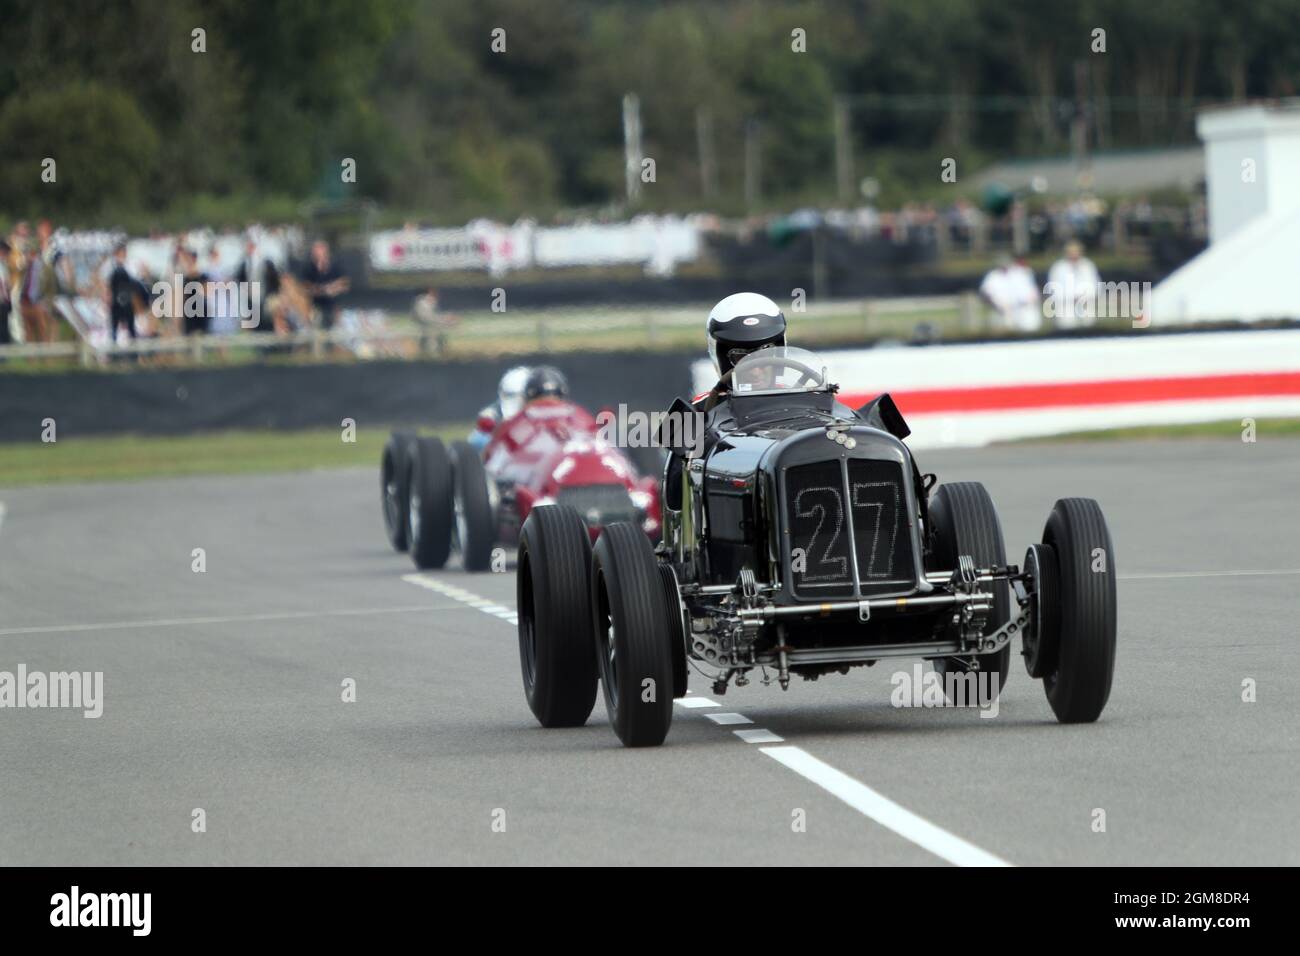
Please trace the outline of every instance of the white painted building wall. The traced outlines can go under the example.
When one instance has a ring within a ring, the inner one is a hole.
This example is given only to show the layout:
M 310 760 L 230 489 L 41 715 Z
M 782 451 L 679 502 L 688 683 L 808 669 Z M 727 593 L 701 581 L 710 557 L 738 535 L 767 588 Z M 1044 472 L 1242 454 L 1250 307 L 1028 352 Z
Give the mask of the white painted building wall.
M 1224 240 L 1257 218 L 1269 215 L 1281 215 L 1300 208 L 1300 107 L 1279 108 L 1247 107 L 1206 112 L 1198 118 L 1197 131 L 1205 145 L 1210 236 L 1212 244 Z
M 1281 107 L 1246 107 L 1205 112 L 1198 120 L 1197 129 L 1205 144 L 1210 247 L 1153 288 L 1146 312 L 1154 326 L 1233 320 L 1300 319 L 1300 284 L 1296 283 L 1300 237 L 1300 104 Z

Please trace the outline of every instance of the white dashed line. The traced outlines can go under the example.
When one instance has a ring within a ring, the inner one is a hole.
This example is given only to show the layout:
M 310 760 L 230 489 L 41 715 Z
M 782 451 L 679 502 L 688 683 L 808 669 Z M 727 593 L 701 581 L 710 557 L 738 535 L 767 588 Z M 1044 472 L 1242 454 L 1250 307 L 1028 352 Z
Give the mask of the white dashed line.
M 766 744 L 783 742 L 784 738 L 766 729 L 754 728 L 744 728 L 732 732 L 743 741 L 752 744 Z
M 3 502 L 0 502 L 0 526 L 2 526 L 5 516 L 7 512 L 6 507 Z
M 722 713 L 706 713 L 704 716 L 716 724 L 725 725 L 752 724 L 753 722 L 748 718 L 738 713 L 733 713 L 726 712 Z
M 760 746 L 761 751 L 839 799 L 872 820 L 948 862 L 963 866 L 1006 866 L 1010 864 L 915 814 L 864 784 L 795 746 Z M 434 578 L 419 574 L 403 575 L 403 580 L 456 599 L 498 618 L 518 620 L 515 612 Z M 755 744 L 773 744 L 784 742 L 780 736 L 761 728 L 746 728 L 732 731 L 742 741 Z M 748 717 L 734 712 L 704 713 L 714 725 L 727 726 L 753 723 Z M 678 706 L 690 710 L 720 707 L 717 702 L 708 698 L 689 694 L 675 701 Z
M 422 573 L 410 573 L 402 576 L 402 580 L 438 593 L 457 601 L 468 607 L 478 610 L 512 625 L 518 625 L 517 613 L 515 609 L 500 604 L 457 586 Z
M 688 696 L 675 701 L 679 706 L 690 709 L 695 709 L 721 706 L 718 703 L 707 698 L 692 696 Z

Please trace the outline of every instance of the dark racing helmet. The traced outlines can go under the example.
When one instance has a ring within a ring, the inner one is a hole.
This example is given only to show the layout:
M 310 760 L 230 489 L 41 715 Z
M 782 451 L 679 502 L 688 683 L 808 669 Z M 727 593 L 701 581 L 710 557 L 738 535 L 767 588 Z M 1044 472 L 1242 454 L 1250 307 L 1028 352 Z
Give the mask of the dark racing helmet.
M 758 293 L 735 293 L 720 301 L 710 312 L 707 323 L 708 351 L 720 380 L 742 357 L 761 348 L 784 346 L 786 341 L 786 320 L 779 306 L 772 300 Z
M 562 398 L 568 397 L 569 389 L 566 377 L 557 369 L 549 366 L 541 366 L 531 370 L 525 383 L 523 393 L 525 401 L 530 402 L 541 397 Z

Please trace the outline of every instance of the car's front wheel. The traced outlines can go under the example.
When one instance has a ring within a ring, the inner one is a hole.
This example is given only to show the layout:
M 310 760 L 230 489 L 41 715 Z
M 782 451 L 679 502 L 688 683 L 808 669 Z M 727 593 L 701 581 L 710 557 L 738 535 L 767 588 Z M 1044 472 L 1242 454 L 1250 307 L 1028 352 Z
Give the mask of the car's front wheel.
M 533 507 L 521 530 L 518 553 L 516 587 L 519 647 L 525 695 L 531 710 L 544 728 L 582 726 L 592 711 L 596 697 L 597 673 L 592 651 L 593 642 L 589 587 L 592 548 L 586 527 L 575 509 L 558 504 Z
M 597 660 L 607 709 L 613 729 L 626 747 L 657 746 L 663 742 L 671 725 L 674 688 L 674 660 L 667 625 L 664 588 L 651 546 L 644 532 L 631 522 L 616 522 L 604 528 L 592 552 L 592 609 Z
M 381 461 L 381 501 L 386 534 L 391 545 L 398 552 L 406 551 L 408 546 L 408 506 L 409 484 L 408 450 L 415 437 L 409 432 L 393 432 L 385 446 Z
M 1112 683 L 1117 639 L 1117 600 L 1113 548 L 1108 528 L 1098 503 L 1090 498 L 1058 499 L 1048 519 L 1042 541 L 1056 556 L 1059 605 L 1055 668 L 1043 678 L 1047 698 L 1058 720 L 1063 723 L 1095 722 L 1108 701 Z
M 450 554 L 452 518 L 452 477 L 451 462 L 441 441 L 436 438 L 418 438 L 411 443 L 408 476 L 409 500 L 407 509 L 409 549 L 416 567 L 422 570 L 442 568 Z

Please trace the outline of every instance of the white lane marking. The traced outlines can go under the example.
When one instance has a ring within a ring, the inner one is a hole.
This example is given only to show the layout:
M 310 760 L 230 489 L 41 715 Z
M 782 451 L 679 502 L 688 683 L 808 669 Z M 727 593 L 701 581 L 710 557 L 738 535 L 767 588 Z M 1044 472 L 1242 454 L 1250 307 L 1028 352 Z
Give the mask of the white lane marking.
M 518 625 L 517 611 L 510 607 L 505 606 L 466 590 L 458 586 L 427 575 L 426 573 L 410 573 L 402 576 L 402 580 L 452 598 L 464 605 L 492 616 L 513 625 Z
M 869 787 L 808 753 L 798 746 L 760 747 L 762 752 L 824 789 L 857 811 L 942 859 L 959 866 L 1011 866 L 1008 862 L 985 851 L 915 814 Z
M 958 865 L 1006 866 L 1010 864 L 914 814 L 851 777 L 812 756 L 797 746 L 761 746 L 760 750 L 829 792 L 863 814 L 941 858 Z M 402 576 L 405 581 L 448 596 L 459 591 L 471 598 L 476 597 L 442 581 L 416 573 Z M 732 731 L 743 741 L 762 744 L 782 742 L 784 738 L 763 729 L 748 728 Z M 687 710 L 720 707 L 716 701 L 704 697 L 689 695 L 674 702 Z M 703 714 L 717 725 L 750 724 L 751 720 L 738 713 Z M 477 608 L 500 618 L 501 605 Z
M 752 720 L 739 713 L 707 713 L 703 715 L 716 724 L 725 725 L 752 724 Z
M 732 732 L 743 741 L 752 744 L 784 743 L 784 738 L 766 729 L 754 728 L 743 728 Z
M 0 629 L 0 636 L 10 636 L 51 633 L 133 629 L 193 625 L 260 622 L 305 619 L 342 616 L 366 616 L 383 614 L 424 612 L 436 610 L 458 610 L 457 605 L 421 605 L 417 606 L 351 609 L 324 611 L 281 612 L 264 614 L 162 619 L 22 627 Z
M 1119 581 L 1130 580 L 1148 580 L 1194 578 L 1236 577 L 1249 576 L 1289 576 L 1300 575 L 1300 569 L 1279 569 L 1277 570 L 1242 570 L 1220 571 L 1201 571 L 1123 574 L 1117 576 Z
M 675 703 L 685 708 L 692 709 L 715 707 L 721 706 L 716 702 L 704 697 L 687 696 L 687 697 L 675 700 Z
M 7 513 L 6 507 L 4 503 L 0 501 L 0 527 L 2 527 L 4 519 Z

